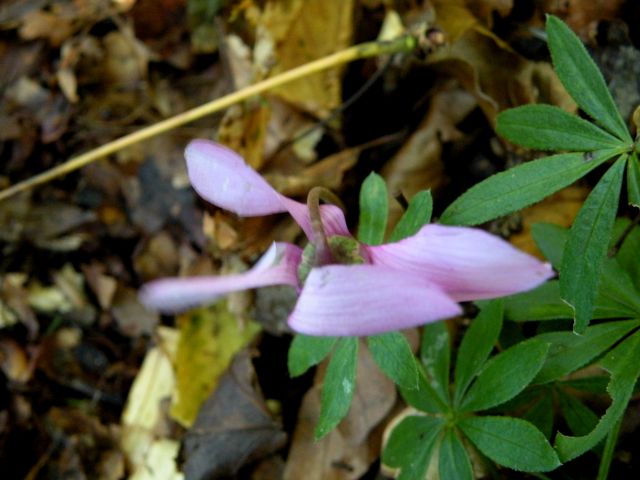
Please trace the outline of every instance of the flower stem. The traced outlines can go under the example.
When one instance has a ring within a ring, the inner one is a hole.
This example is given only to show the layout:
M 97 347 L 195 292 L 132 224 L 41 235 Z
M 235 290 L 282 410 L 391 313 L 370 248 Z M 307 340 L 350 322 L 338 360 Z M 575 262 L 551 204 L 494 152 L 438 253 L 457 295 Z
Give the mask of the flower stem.
M 128 147 L 229 107 L 256 95 L 290 82 L 330 68 L 364 58 L 399 52 L 409 52 L 415 49 L 418 43 L 412 36 L 404 36 L 393 40 L 368 42 L 350 47 L 262 81 L 154 124 L 105 144 L 68 160 L 60 165 L 22 181 L 0 192 L 0 201 L 19 193 L 67 174 L 95 161 Z
M 317 266 L 329 263 L 334 259 L 330 248 L 322 220 L 320 209 L 320 200 L 338 205 L 344 212 L 344 206 L 340 199 L 332 192 L 326 188 L 318 186 L 310 189 L 307 199 L 307 204 L 311 221 L 311 225 L 314 236 L 314 243 L 316 248 L 315 253 L 314 266 Z

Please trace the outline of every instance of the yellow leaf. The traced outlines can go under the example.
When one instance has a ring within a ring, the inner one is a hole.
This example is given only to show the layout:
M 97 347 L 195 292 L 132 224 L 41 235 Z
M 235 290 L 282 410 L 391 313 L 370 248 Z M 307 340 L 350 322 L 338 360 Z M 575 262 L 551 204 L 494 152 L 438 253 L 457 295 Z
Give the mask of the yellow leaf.
M 352 35 L 354 0 L 313 0 L 284 2 L 277 0 L 268 2 L 262 17 L 262 23 L 275 41 L 278 66 L 271 74 L 274 75 L 343 49 L 351 44 Z M 342 69 L 335 68 L 288 84 L 274 92 L 282 98 L 316 115 L 322 116 L 327 115 L 329 111 L 339 106 L 341 102 L 341 79 Z
M 159 345 L 148 351 L 130 390 L 122 417 L 122 426 L 121 447 L 127 458 L 131 471 L 130 479 L 141 480 L 182 480 L 183 476 L 178 470 L 175 459 L 179 446 L 177 441 L 167 438 L 158 438 L 158 432 L 165 429 L 165 413 L 162 402 L 170 397 L 175 387 L 175 378 L 170 358 L 175 356 L 176 345 L 178 340 L 178 330 L 162 327 L 156 331 Z M 153 469 L 148 468 L 153 465 Z
M 220 377 L 228 367 L 234 355 L 250 341 L 261 328 L 257 323 L 252 322 L 242 325 L 235 316 L 228 311 L 226 302 L 222 301 L 211 307 L 197 309 L 180 316 L 177 321 L 180 332 L 176 354 L 174 358 L 174 366 L 176 377 L 176 386 L 170 411 L 171 416 L 185 427 L 190 427 L 193 423 L 201 405 L 215 387 Z

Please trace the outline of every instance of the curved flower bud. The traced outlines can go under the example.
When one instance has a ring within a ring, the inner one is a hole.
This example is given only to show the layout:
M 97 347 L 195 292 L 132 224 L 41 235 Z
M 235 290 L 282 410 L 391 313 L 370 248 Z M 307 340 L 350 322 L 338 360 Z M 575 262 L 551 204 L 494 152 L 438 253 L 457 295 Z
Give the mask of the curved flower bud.
M 307 278 L 295 308 L 289 319 L 290 328 L 298 332 L 313 335 L 357 336 L 368 335 L 411 327 L 461 314 L 461 307 L 435 284 L 420 276 L 385 267 L 366 265 L 331 265 L 312 269 Z
M 283 196 L 270 185 L 235 152 L 223 146 L 207 140 L 193 140 L 187 147 L 185 153 L 188 175 L 192 185 L 199 195 L 209 202 L 219 207 L 245 217 L 260 216 L 288 211 L 305 233 L 309 239 L 314 240 L 308 208 L 306 205 Z M 320 206 L 323 225 L 327 235 L 349 235 L 344 215 L 338 207 L 331 205 Z
M 419 276 L 436 284 L 457 301 L 465 301 L 499 297 L 532 289 L 553 276 L 554 272 L 551 266 L 517 249 L 507 242 L 480 229 L 437 225 L 425 225 L 416 235 L 397 242 L 383 245 L 366 247 L 373 264 L 388 267 Z
M 286 243 L 274 243 L 269 249 L 251 269 L 243 273 L 224 276 L 207 276 L 184 278 L 169 278 L 153 281 L 143 286 L 139 295 L 140 300 L 146 307 L 166 313 L 174 313 L 217 300 L 222 294 L 253 288 L 275 285 L 289 285 L 299 287 L 297 272 L 302 250 L 297 246 Z

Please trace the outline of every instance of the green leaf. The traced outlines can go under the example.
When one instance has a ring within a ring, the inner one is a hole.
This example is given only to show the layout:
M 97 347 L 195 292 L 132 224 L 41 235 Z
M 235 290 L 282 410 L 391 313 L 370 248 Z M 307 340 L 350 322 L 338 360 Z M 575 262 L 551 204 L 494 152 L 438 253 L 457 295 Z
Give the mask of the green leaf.
M 449 403 L 450 354 L 450 338 L 446 322 L 440 321 L 428 324 L 423 327 L 420 355 L 421 362 L 424 366 L 428 380 L 430 380 L 431 385 L 444 403 Z
M 640 297 L 629 272 L 633 271 L 634 266 L 639 265 L 635 249 L 631 257 L 625 256 L 626 251 L 624 243 L 618 255 L 621 261 L 616 258 L 605 258 L 603 263 L 599 287 L 592 316 L 594 319 L 615 318 L 632 318 L 640 315 Z M 569 231 L 564 228 L 555 225 L 540 223 L 532 226 L 532 234 L 538 246 L 548 260 L 549 259 L 556 269 L 560 270 L 562 257 Z M 543 286 L 549 295 L 553 294 L 557 286 L 556 282 L 549 282 Z M 563 315 L 556 318 L 569 318 L 573 318 L 573 311 L 566 317 L 563 310 L 558 308 L 557 312 Z M 536 306 L 530 305 L 531 309 L 544 309 L 543 305 Z M 526 294 L 534 292 L 525 292 L 521 298 L 522 302 L 526 301 Z M 532 297 L 531 301 L 543 300 Z M 640 236 L 636 246 L 640 247 Z M 626 265 L 624 270 L 620 264 Z M 553 303 L 552 308 L 558 307 Z
M 294 338 L 290 346 L 288 354 L 288 369 L 291 377 L 296 377 L 303 374 L 310 368 L 318 364 L 331 352 L 336 341 L 336 337 L 320 337 L 297 334 Z
M 559 290 L 559 282 L 555 280 L 547 282 L 532 290 L 503 298 L 505 309 L 505 318 L 509 320 L 518 322 L 529 321 L 539 321 L 563 319 L 573 319 L 573 313 L 570 307 L 561 300 Z
M 587 406 L 574 396 L 564 392 L 562 389 L 557 389 L 560 409 L 565 420 L 571 431 L 575 435 L 585 435 L 594 429 L 598 422 L 598 416 Z
M 640 257 L 637 255 L 640 250 L 640 229 L 636 226 L 631 229 L 620 247 L 616 257 L 619 262 L 628 274 L 632 284 L 640 286 Z M 630 222 L 626 219 L 619 220 L 619 233 L 614 236 L 616 242 L 624 230 L 629 226 Z
M 461 440 L 453 429 L 448 429 L 445 433 L 439 448 L 439 480 L 474 480 L 474 475 L 470 460 L 466 450 Z
M 415 358 L 405 337 L 400 332 L 389 332 L 378 335 L 367 337 L 368 346 L 373 358 L 382 371 L 399 386 L 408 390 L 416 390 L 418 387 L 419 370 Z
M 496 129 L 497 133 L 516 144 L 526 147 L 541 150 L 554 150 L 587 151 L 605 149 L 620 146 L 621 141 L 592 123 L 570 114 L 558 107 L 549 105 L 527 105 L 503 111 L 498 115 Z
M 588 160 L 583 153 L 567 153 L 550 156 L 523 164 L 492 176 L 474 186 L 454 201 L 441 216 L 440 221 L 445 224 L 472 225 L 482 223 L 524 208 L 571 184 L 610 158 L 620 153 L 618 149 L 611 149 L 595 152 Z
M 327 434 L 341 421 L 348 411 L 354 394 L 356 375 L 358 344 L 358 339 L 354 337 L 342 337 L 337 342 L 326 372 L 322 388 L 320 417 L 316 426 L 315 433 L 316 440 Z
M 640 326 L 640 320 L 621 321 L 604 323 L 586 328 L 584 335 L 576 335 L 572 332 L 552 332 L 536 336 L 540 341 L 548 342 L 551 346 L 545 362 L 542 368 L 535 377 L 534 382 L 539 384 L 546 383 L 564 376 L 584 366 L 590 361 L 598 356 L 634 329 Z
M 609 382 L 609 377 L 604 375 L 598 375 L 586 377 L 562 380 L 555 383 L 559 386 L 564 386 L 593 395 L 605 395 L 607 391 L 607 387 Z
M 640 209 L 640 164 L 636 153 L 634 151 L 627 163 L 627 187 L 628 203 Z
M 557 225 L 542 222 L 532 225 L 531 232 L 536 244 L 546 259 L 550 261 L 556 270 L 560 269 L 564 249 L 568 236 L 569 229 Z
M 607 390 L 612 400 L 610 405 L 594 429 L 586 435 L 574 437 L 564 435 L 559 433 L 556 438 L 556 448 L 560 457 L 564 461 L 568 461 L 582 454 L 600 442 L 622 416 L 632 395 L 636 381 L 640 375 L 640 363 L 638 359 L 640 355 L 640 332 L 637 332 L 618 346 L 601 362 L 602 366 L 611 372 L 611 378 Z
M 571 30 L 568 26 L 555 16 L 548 15 L 546 26 L 549 47 L 554 67 L 563 85 L 576 103 L 596 121 L 611 133 L 629 144 L 632 142 L 627 126 L 621 117 L 600 71 L 580 40 Z
M 503 314 L 503 304 L 501 300 L 495 300 L 485 305 L 468 329 L 461 342 L 458 352 L 454 375 L 455 381 L 454 403 L 458 405 L 469 384 L 481 369 L 493 349 L 502 328 Z
M 551 436 L 553 428 L 553 417 L 554 413 L 553 402 L 553 398 L 551 394 L 546 394 L 541 397 L 526 413 L 523 417 L 523 419 L 530 422 L 543 433 L 548 440 Z
M 549 344 L 536 339 L 532 339 L 520 343 L 491 358 L 487 363 L 463 399 L 460 409 L 464 411 L 475 411 L 484 410 L 501 404 L 513 398 L 531 382 L 544 363 L 547 352 L 549 348 Z
M 386 228 L 388 213 L 388 197 L 386 185 L 382 177 L 373 172 L 363 181 L 360 192 L 360 213 L 358 231 L 358 239 L 362 242 L 371 245 L 378 245 L 383 243 Z
M 447 405 L 431 385 L 422 367 L 419 366 L 418 385 L 418 389 L 407 389 L 399 388 L 401 394 L 406 403 L 418 410 L 428 413 L 436 414 L 441 413 L 447 410 Z
M 392 431 L 388 441 L 382 454 L 382 462 L 386 465 L 393 468 L 401 468 L 401 475 L 397 478 L 405 480 L 424 480 L 436 443 L 436 439 L 442 431 L 443 420 L 439 418 L 422 416 L 408 416 L 401 421 Z
M 602 264 L 608 249 L 617 209 L 624 167 L 624 158 L 620 158 L 605 174 L 589 195 L 573 223 L 564 251 L 560 271 L 560 290 L 562 298 L 574 309 L 574 332 L 582 334 L 590 322 L 595 298 L 597 294 Z
M 459 427 L 476 447 L 485 455 L 496 463 L 518 471 L 535 472 L 549 471 L 558 467 L 560 463 L 557 455 L 542 433 L 530 423 L 521 419 L 506 417 L 483 416 L 485 417 L 469 417 L 459 421 Z
M 424 190 L 415 194 L 411 200 L 407 209 L 404 213 L 395 227 L 390 237 L 390 242 L 394 242 L 412 236 L 419 231 L 422 227 L 430 222 L 432 213 L 433 203 L 430 190 Z

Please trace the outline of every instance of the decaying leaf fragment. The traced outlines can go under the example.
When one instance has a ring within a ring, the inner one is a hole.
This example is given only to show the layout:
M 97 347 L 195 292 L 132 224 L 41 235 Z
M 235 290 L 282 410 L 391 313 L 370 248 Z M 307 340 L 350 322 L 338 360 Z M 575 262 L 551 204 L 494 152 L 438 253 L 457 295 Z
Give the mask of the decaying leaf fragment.
M 348 414 L 338 427 L 318 441 L 314 440 L 314 430 L 319 417 L 321 382 L 324 372 L 319 371 L 316 377 L 316 384 L 308 391 L 303 400 L 284 475 L 284 480 L 296 480 L 302 478 L 309 480 L 354 480 L 360 478 L 380 454 L 381 434 L 381 423 L 395 403 L 396 397 L 395 385 L 380 371 L 365 346 L 358 349 L 358 362 L 354 400 Z
M 279 423 L 273 419 L 255 382 L 255 373 L 248 353 L 245 349 L 236 356 L 228 372 L 222 376 L 218 388 L 203 405 L 192 428 L 186 434 L 181 455 L 184 460 L 183 469 L 186 477 L 191 479 L 220 478 L 236 475 L 240 468 L 275 451 L 284 445 L 286 437 Z
M 352 36 L 354 0 L 295 0 L 288 2 L 274 1 L 267 2 L 261 20 L 262 25 L 273 36 L 278 64 L 272 73 L 274 75 L 343 49 L 350 45 Z M 289 84 L 274 91 L 277 95 L 316 116 L 322 117 L 341 103 L 341 69 L 335 68 Z
M 229 365 L 234 355 L 252 339 L 260 328 L 254 321 L 243 325 L 229 311 L 225 302 L 220 302 L 214 306 L 199 309 L 178 317 L 178 325 L 180 332 L 174 363 L 176 376 L 176 387 L 170 412 L 175 420 L 187 427 L 192 425 L 202 404 L 210 394 Z

